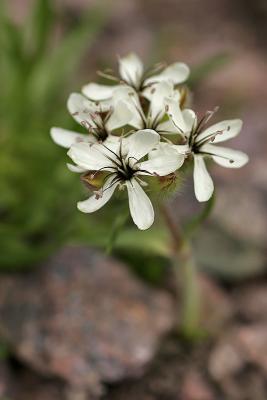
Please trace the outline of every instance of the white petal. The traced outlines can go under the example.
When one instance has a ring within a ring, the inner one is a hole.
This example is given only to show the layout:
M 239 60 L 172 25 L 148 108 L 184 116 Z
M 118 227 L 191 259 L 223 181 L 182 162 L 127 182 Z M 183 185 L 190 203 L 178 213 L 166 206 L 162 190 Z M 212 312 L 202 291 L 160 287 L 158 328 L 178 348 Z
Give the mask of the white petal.
M 172 97 L 173 93 L 173 87 L 170 83 L 166 82 L 162 82 L 158 84 L 153 86 L 152 93 L 150 99 L 150 105 L 149 114 L 153 122 L 154 121 L 159 121 L 163 117 L 166 112 L 165 107 L 165 99 L 169 97 Z
M 203 140 L 204 140 L 210 136 L 217 133 L 218 134 L 214 136 L 213 143 L 217 143 L 225 141 L 230 139 L 233 138 L 238 135 L 242 127 L 242 121 L 238 119 L 234 119 L 236 120 L 226 120 L 213 125 L 206 129 L 197 137 L 196 142 L 197 143 Z
M 169 88 L 170 88 L 168 93 L 166 97 L 170 97 L 179 102 L 181 97 L 181 94 L 179 90 L 174 88 L 172 84 L 171 83 L 167 81 L 163 81 L 163 82 L 159 82 L 154 84 L 152 84 L 147 87 L 146 86 L 142 92 L 142 94 L 147 100 L 151 101 L 151 99 L 157 86 L 162 84 L 164 82 L 168 84 Z
M 91 213 L 96 211 L 103 207 L 110 199 L 112 196 L 115 190 L 118 185 L 118 182 L 114 184 L 112 183 L 114 178 L 115 177 L 110 177 L 112 178 L 108 179 L 102 189 L 103 191 L 101 197 L 96 196 L 95 194 L 91 196 L 91 197 L 84 201 L 78 202 L 77 206 L 79 210 L 85 213 Z
M 203 156 L 199 155 L 194 155 L 194 171 L 193 175 L 194 181 L 194 187 L 195 193 L 197 200 L 201 202 L 206 201 L 208 201 L 212 195 L 214 190 L 214 187 L 213 182 L 207 170 Z
M 172 146 L 178 153 L 183 155 L 186 156 L 191 152 L 191 150 L 189 144 L 187 143 L 188 144 L 180 145 L 172 145 Z
M 196 115 L 193 110 L 188 109 L 186 109 L 182 111 L 182 115 L 186 128 L 184 132 L 184 133 L 174 125 L 172 119 L 170 119 L 166 121 L 164 121 L 157 125 L 156 131 L 160 134 L 181 134 L 181 135 L 186 137 L 189 133 L 193 127 L 195 127 L 197 123 L 197 119 Z
M 196 127 L 197 123 L 197 117 L 194 111 L 190 109 L 184 109 L 182 112 L 183 117 L 186 128 L 186 132 L 190 132 L 192 129 Z
M 128 191 L 129 201 L 129 206 L 131 215 L 134 222 L 140 230 L 144 230 L 149 228 L 153 224 L 154 220 L 154 212 L 152 204 L 150 200 L 146 194 L 137 181 L 134 178 L 129 181 L 126 181 Z
M 111 159 L 117 162 L 120 148 L 121 140 L 124 140 L 120 137 L 117 137 L 110 135 L 109 136 L 104 142 L 94 146 L 100 153 L 109 159 Z
M 243 152 L 231 149 L 210 144 L 207 144 L 200 147 L 199 151 L 206 154 L 211 155 L 214 161 L 218 164 L 224 167 L 229 168 L 238 168 L 242 167 L 247 163 L 249 159 L 247 155 Z
M 111 98 L 113 95 L 114 90 L 120 85 L 105 85 L 94 83 L 90 83 L 82 87 L 82 93 L 87 97 L 92 100 L 97 101 L 107 100 Z
M 139 173 L 144 175 L 155 174 L 160 176 L 164 176 L 174 172 L 181 167 L 184 161 L 185 157 L 183 154 L 177 152 L 174 147 L 166 143 L 159 143 L 158 147 L 149 154 L 149 160 L 139 163 L 139 169 L 147 171 L 147 173 L 143 172 Z
M 87 135 L 64 129 L 55 127 L 54 127 L 50 130 L 50 134 L 54 142 L 59 145 L 65 148 L 70 148 L 72 144 L 83 141 L 86 142 L 91 142 L 91 143 L 95 142 L 95 138 L 91 135 Z
M 121 78 L 129 84 L 137 88 L 139 87 L 143 73 L 143 66 L 142 62 L 139 57 L 135 54 L 134 53 L 130 53 L 125 57 L 119 59 L 119 71 Z
M 144 126 L 144 122 L 142 117 L 143 113 L 143 111 L 137 94 L 133 88 L 129 86 L 125 85 L 120 85 L 114 92 L 113 98 L 114 106 L 116 107 L 117 102 L 122 100 L 122 101 L 126 102 L 127 106 L 130 111 L 132 115 L 131 119 L 128 123 L 128 124 L 137 129 L 142 129 Z
M 80 167 L 84 168 L 87 170 L 98 170 L 104 167 L 106 171 L 110 170 L 112 171 L 113 164 L 111 160 L 107 157 L 105 153 L 106 149 L 100 144 L 96 144 L 92 145 L 82 142 L 84 143 L 79 143 L 72 145 L 68 153 L 69 157 Z M 110 158 L 114 158 L 112 153 L 110 151 Z
M 180 132 L 177 128 L 172 121 L 172 120 L 168 119 L 170 120 L 164 121 L 162 122 L 157 125 L 156 130 L 159 134 L 180 134 Z
M 114 108 L 114 110 L 106 123 L 106 128 L 107 126 L 108 131 L 111 131 L 122 127 L 128 124 L 129 124 L 132 119 L 132 113 L 127 105 L 128 104 L 124 101 L 118 101 Z
M 137 97 L 137 94 L 135 90 L 131 86 L 124 84 L 123 84 L 116 86 L 116 87 L 113 93 L 114 101 L 125 100 L 129 98 L 129 96 L 133 96 Z
M 69 97 L 68 99 L 67 106 L 70 113 L 76 121 L 87 128 L 91 126 L 95 127 L 95 125 L 92 119 L 92 116 L 97 109 L 96 105 L 88 100 L 83 96 L 80 94 L 76 93 L 72 93 Z
M 105 145 L 109 147 L 111 143 L 112 147 L 113 146 L 120 143 L 120 138 L 122 137 L 118 136 L 117 136 L 110 134 L 106 139 L 104 143 Z
M 137 160 L 139 160 L 146 155 L 159 143 L 160 137 L 154 130 L 146 129 L 142 130 L 140 130 L 134 133 L 128 138 L 126 142 L 125 142 L 128 148 L 128 158 L 132 157 Z
M 67 164 L 68 169 L 72 172 L 78 173 L 82 173 L 88 171 L 85 168 L 79 167 L 75 165 L 68 163 Z
M 183 82 L 188 78 L 190 71 L 187 65 L 186 64 L 177 62 L 177 63 L 172 64 L 165 69 L 159 74 L 146 79 L 145 84 L 145 85 L 153 83 L 153 82 L 168 81 L 175 85 Z
M 167 113 L 169 117 L 173 122 L 176 127 L 180 133 L 184 134 L 188 134 L 188 129 L 184 119 L 184 116 L 179 104 L 177 101 L 170 98 L 169 98 L 165 100 L 166 110 Z

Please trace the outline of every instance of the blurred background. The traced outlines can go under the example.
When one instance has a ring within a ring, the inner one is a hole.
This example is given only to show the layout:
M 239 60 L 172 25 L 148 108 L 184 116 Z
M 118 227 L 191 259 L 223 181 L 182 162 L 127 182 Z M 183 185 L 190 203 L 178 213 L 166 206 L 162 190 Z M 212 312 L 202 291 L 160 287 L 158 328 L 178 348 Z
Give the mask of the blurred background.
M 251 160 L 247 166 L 239 170 L 226 169 L 210 165 L 216 186 L 216 204 L 212 214 L 194 240 L 196 258 L 201 269 L 227 290 L 253 285 L 254 292 L 258 293 L 257 284 L 266 281 L 267 189 L 267 141 L 266 118 L 267 100 L 266 67 L 267 3 L 263 0 L 217 0 L 188 1 L 172 0 L 97 0 L 13 0 L 0 2 L 0 254 L 0 272 L 4 280 L 7 273 L 28 272 L 36 269 L 60 248 L 67 244 L 78 244 L 105 249 L 114 240 L 109 228 L 114 216 L 104 210 L 90 217 L 79 213 L 76 208 L 77 201 L 86 195 L 86 191 L 75 174 L 70 173 L 65 166 L 67 160 L 66 151 L 52 143 L 49 132 L 52 125 L 79 131 L 78 127 L 67 112 L 66 101 L 70 92 L 79 90 L 84 83 L 97 80 L 96 71 L 108 67 L 116 68 L 117 56 L 135 51 L 148 66 L 163 60 L 169 63 L 180 61 L 187 63 L 192 71 L 188 84 L 192 94 L 193 107 L 200 114 L 219 106 L 218 119 L 241 118 L 244 122 L 242 133 L 228 145 L 247 152 Z M 122 260 L 148 285 L 166 286 L 168 236 L 157 223 L 149 232 L 139 232 L 129 223 L 114 245 L 114 254 Z M 193 195 L 191 180 L 184 182 L 182 193 L 169 202 L 174 220 L 184 222 L 201 209 Z M 267 390 L 263 389 L 253 399 L 267 399 Z M 192 397 L 186 396 L 183 400 L 209 400 L 213 397 Z M 246 399 L 228 391 L 227 399 Z M 261 351 L 267 351 L 266 340 Z M 257 368 L 267 369 L 266 359 L 263 366 Z M 263 301 L 267 298 L 265 286 Z

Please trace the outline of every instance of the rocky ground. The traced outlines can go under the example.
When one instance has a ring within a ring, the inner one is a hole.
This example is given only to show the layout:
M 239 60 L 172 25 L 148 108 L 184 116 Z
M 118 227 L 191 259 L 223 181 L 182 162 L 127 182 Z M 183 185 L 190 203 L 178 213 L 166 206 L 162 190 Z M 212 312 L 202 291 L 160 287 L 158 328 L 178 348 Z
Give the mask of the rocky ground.
M 145 367 L 153 357 L 162 335 L 170 330 L 173 324 L 174 316 L 172 299 L 165 293 L 147 287 L 128 272 L 126 266 L 94 250 L 81 247 L 70 247 L 64 249 L 33 272 L 16 276 L 1 277 L 0 286 L 0 330 L 1 340 L 5 342 L 19 360 L 41 375 L 51 377 L 57 377 L 65 382 L 74 390 L 83 391 L 97 397 L 102 393 L 102 382 L 117 382 L 127 378 L 141 376 Z
M 54 399 L 71 400 L 90 399 L 117 400 L 127 399 L 154 400 L 160 399 L 173 400 L 265 400 L 267 395 L 267 360 L 266 356 L 267 340 L 267 277 L 249 283 L 243 283 L 233 287 L 220 287 L 211 279 L 201 275 L 199 281 L 203 297 L 201 326 L 208 334 L 194 343 L 188 342 L 177 335 L 176 317 L 181 313 L 174 306 L 174 297 L 164 291 L 147 287 L 128 272 L 126 266 L 93 250 L 76 247 L 65 249 L 33 273 L 1 278 L 0 287 L 0 329 L 2 344 L 2 360 L 0 364 L 0 398 L 14 400 Z

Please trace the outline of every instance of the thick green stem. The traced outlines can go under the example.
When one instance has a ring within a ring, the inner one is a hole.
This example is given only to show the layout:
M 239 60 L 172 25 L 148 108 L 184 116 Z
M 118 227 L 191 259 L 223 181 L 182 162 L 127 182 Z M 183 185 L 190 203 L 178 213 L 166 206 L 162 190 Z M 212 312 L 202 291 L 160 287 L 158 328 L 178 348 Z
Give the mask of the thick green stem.
M 176 258 L 173 263 L 175 269 L 179 274 L 181 276 L 178 276 L 180 289 L 182 294 L 182 319 L 181 330 L 183 335 L 188 338 L 192 339 L 198 334 L 199 330 L 200 304 L 200 297 L 198 281 L 197 276 L 197 269 L 194 258 L 192 252 L 191 246 L 189 242 L 185 242 L 181 249 L 180 253 L 176 254 Z
M 173 219 L 169 213 L 168 209 L 163 205 L 161 209 L 165 220 L 166 225 L 172 237 L 172 263 L 177 283 L 177 291 L 182 294 L 182 310 L 181 333 L 186 337 L 191 339 L 198 335 L 199 329 L 200 299 L 197 276 L 197 270 L 193 256 L 190 242 L 188 240 L 182 231 L 173 221 Z

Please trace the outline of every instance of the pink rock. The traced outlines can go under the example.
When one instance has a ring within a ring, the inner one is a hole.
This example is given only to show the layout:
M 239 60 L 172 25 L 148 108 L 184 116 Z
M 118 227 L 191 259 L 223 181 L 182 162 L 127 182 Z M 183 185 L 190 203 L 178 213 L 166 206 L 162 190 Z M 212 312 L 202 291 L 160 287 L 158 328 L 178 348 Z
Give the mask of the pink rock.
M 2 277 L 0 284 L 0 333 L 9 340 L 18 357 L 38 371 L 45 375 L 61 377 L 73 386 L 87 389 L 93 393 L 101 393 L 101 382 L 115 382 L 128 377 L 139 376 L 153 356 L 162 335 L 170 329 L 173 323 L 173 312 L 172 303 L 168 295 L 148 287 L 131 275 L 127 266 L 92 249 L 81 247 L 70 247 L 64 249 L 35 271 L 18 276 Z

